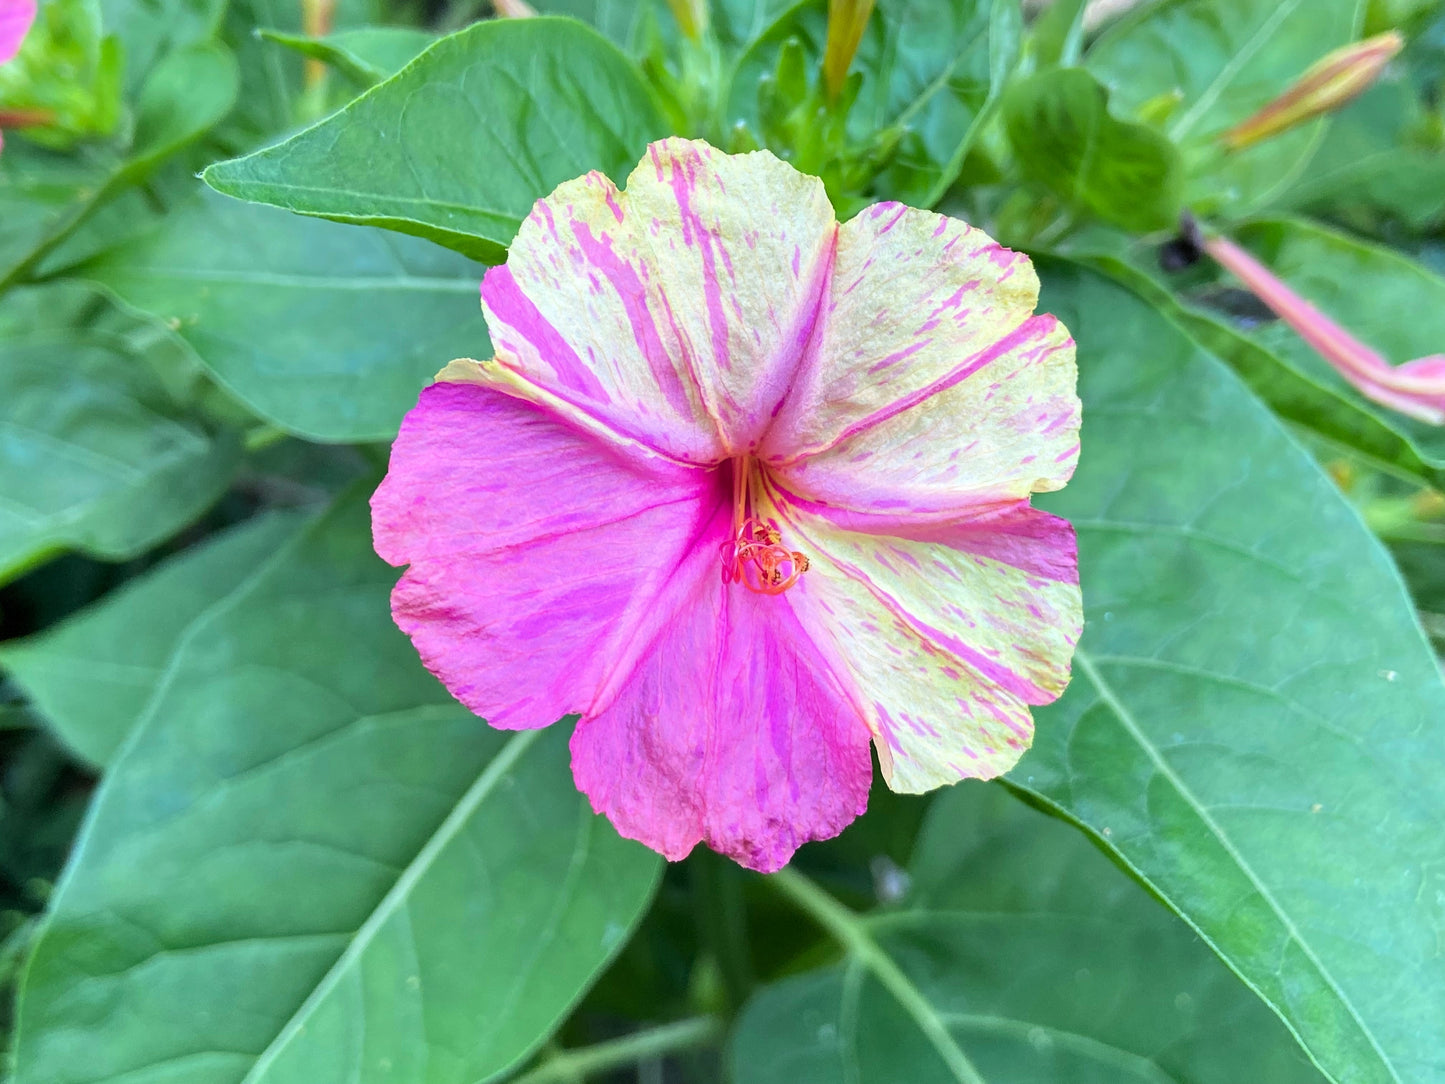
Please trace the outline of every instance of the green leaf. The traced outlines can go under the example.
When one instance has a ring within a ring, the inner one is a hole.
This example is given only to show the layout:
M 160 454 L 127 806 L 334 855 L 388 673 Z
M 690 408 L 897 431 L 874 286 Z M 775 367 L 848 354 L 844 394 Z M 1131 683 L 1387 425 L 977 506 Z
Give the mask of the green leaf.
M 136 308 L 170 321 L 217 380 L 257 414 L 289 432 L 317 440 L 348 442 L 390 439 L 421 388 L 450 358 L 489 356 L 490 346 L 477 295 L 482 270 L 463 258 L 411 238 L 296 217 L 274 209 L 237 202 L 203 191 L 198 199 L 169 215 L 159 231 L 114 249 L 78 271 Z
M 1294 334 L 1281 326 L 1262 333 L 1255 319 L 1253 333 L 1235 328 L 1206 306 L 1210 294 L 1190 297 L 1190 289 L 1197 290 L 1198 269 L 1175 283 L 1157 269 L 1154 247 L 1094 233 L 1069 245 L 1067 256 L 1114 278 L 1185 329 L 1194 340 L 1225 363 L 1281 418 L 1316 434 L 1328 443 L 1344 447 L 1395 474 L 1406 473 L 1435 486 L 1445 485 L 1445 446 L 1435 429 L 1365 399 L 1301 342 L 1292 350 L 1280 341 Z
M 461 707 L 426 673 L 387 611 L 395 573 L 372 554 L 365 493 L 353 493 L 193 619 L 172 650 L 163 679 L 100 787 L 23 980 L 15 1046 L 17 1084 L 80 1082 L 306 1084 L 400 1080 L 468 1084 L 506 1070 L 540 1043 L 626 939 L 651 896 L 661 861 L 593 815 L 569 778 L 566 727 L 510 734 L 492 730 Z
M 1266 203 L 1300 177 L 1323 134 L 1326 121 L 1316 121 L 1224 159 L 1212 154 L 1212 141 L 1219 133 L 1242 121 L 1280 94 L 1316 60 L 1356 38 L 1363 19 L 1364 0 L 1165 0 L 1140 6 L 1105 32 L 1086 54 L 1086 66 L 1110 88 L 1116 108 L 1136 115 L 1150 100 L 1178 91 L 1183 98 L 1166 125 L 1170 138 L 1198 149 L 1186 197 L 1193 206 L 1226 207 L 1239 211 Z
M 937 202 L 958 174 L 966 154 L 1017 60 L 1022 21 L 1017 0 L 879 0 L 856 55 L 852 69 L 862 73 L 862 84 L 846 120 L 849 140 L 878 158 L 882 168 L 874 183 L 877 195 L 928 207 Z M 792 8 L 751 45 L 738 62 L 727 105 L 727 125 L 743 122 L 760 132 L 759 85 L 777 69 L 779 52 L 794 38 L 802 43 L 812 71 L 821 63 L 826 37 L 826 3 L 810 0 Z
M 56 312 L 65 295 L 46 287 L 17 291 L 0 303 L 0 534 L 0 582 L 59 552 L 73 548 L 106 559 L 131 558 L 170 536 L 201 513 L 226 488 L 240 454 L 234 435 L 214 436 L 178 412 L 141 361 L 120 338 Z
M 1078 339 L 1085 424 L 1081 465 L 1069 487 L 1039 503 L 1072 520 L 1078 532 L 1086 623 L 1070 687 L 1058 704 L 1038 710 L 1036 742 L 1009 780 L 1083 825 L 1191 923 L 1293 1029 L 1322 1069 L 1341 1084 L 1445 1080 L 1435 1024 L 1445 1017 L 1445 908 L 1445 783 L 1436 767 L 1445 755 L 1445 688 L 1393 565 L 1334 486 L 1226 370 L 1159 313 L 1121 288 L 1080 269 L 1046 263 L 1045 308 L 1058 314 Z
M 1005 96 L 1002 108 L 1005 125 L 1022 175 L 1054 191 L 1072 208 L 1089 211 L 1124 228 L 1142 231 L 1170 227 L 1177 221 L 1182 197 L 1182 176 L 1179 156 L 1168 140 L 1147 126 L 1119 120 L 1109 112 L 1109 92 L 1083 69 L 1060 69 L 1039 73 L 1013 86 Z
M 297 532 L 303 520 L 299 514 L 275 514 L 246 523 L 197 548 L 187 550 L 65 622 L 27 639 L 0 643 L 0 663 L 28 695 L 63 741 L 92 765 L 107 765 L 154 693 L 183 633 L 200 614 L 233 590 Z
M 235 62 L 229 52 L 219 45 L 205 44 L 169 53 L 155 68 L 139 94 L 133 146 L 125 157 L 102 149 L 86 149 L 74 155 L 59 155 L 13 140 L 0 157 L 0 292 L 20 281 L 97 212 L 151 176 L 165 160 L 206 133 L 224 118 L 235 102 L 240 80 Z
M 734 1035 L 729 1057 L 735 1084 L 886 1084 L 970 1080 L 966 1072 L 950 1072 L 942 1048 L 951 1042 L 986 1082 L 1070 1084 L 1235 1084 L 1249 1080 L 1279 1084 L 1323 1084 L 1282 1025 L 1189 929 L 1119 871 L 1077 832 L 1022 805 L 1001 788 L 967 782 L 943 793 L 933 804 L 910 866 L 912 886 L 902 906 L 848 919 L 897 966 L 919 997 L 912 1014 L 869 967 L 868 952 L 850 952 L 842 964 L 791 978 L 764 990 L 746 1007 Z
M 325 62 L 362 87 L 370 86 L 394 74 L 436 40 L 434 35 L 413 27 L 362 27 L 341 31 L 322 38 L 265 29 L 257 31 L 260 37 L 311 58 Z
M 1381 217 L 1415 232 L 1445 223 L 1445 156 L 1439 148 L 1413 144 L 1410 125 L 1422 122 L 1422 108 L 1406 79 L 1385 79 L 1335 117 L 1307 173 L 1272 206 L 1270 211 L 1308 211 L 1369 230 L 1378 230 Z
M 1082 51 L 1086 0 L 1055 0 L 1036 17 L 1029 29 L 1028 48 L 1039 69 L 1054 66 L 1071 67 L 1077 65 Z
M 239 85 L 239 74 L 236 62 L 228 50 L 218 44 L 207 43 L 171 52 L 157 65 L 141 90 L 137 105 L 136 128 L 131 153 L 122 176 L 125 180 L 141 179 L 164 158 L 199 137 L 223 119 L 235 104 Z
M 400 73 L 372 89 L 332 117 L 274 147 L 206 169 L 205 181 L 223 193 L 335 220 L 377 226 L 421 236 L 487 262 L 498 263 L 531 205 L 562 182 L 597 168 L 620 180 L 638 163 L 648 142 L 665 134 L 657 109 L 635 66 L 595 32 L 565 19 L 488 20 L 440 40 Z
M 116 35 L 123 46 L 127 89 L 132 92 L 148 79 L 154 69 L 171 52 L 210 41 L 218 33 L 226 5 L 224 0 L 98 0 L 102 23 L 106 33 Z

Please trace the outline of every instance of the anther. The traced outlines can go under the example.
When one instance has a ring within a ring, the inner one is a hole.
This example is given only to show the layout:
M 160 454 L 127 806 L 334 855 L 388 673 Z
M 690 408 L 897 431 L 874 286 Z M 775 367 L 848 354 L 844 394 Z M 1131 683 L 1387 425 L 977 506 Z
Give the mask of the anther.
M 781 544 L 781 532 L 774 526 L 749 517 L 742 524 L 733 540 L 722 546 L 722 578 L 725 583 L 737 581 L 754 592 L 771 595 L 781 594 L 795 584 L 810 565 L 807 557 L 800 552 L 787 550 Z

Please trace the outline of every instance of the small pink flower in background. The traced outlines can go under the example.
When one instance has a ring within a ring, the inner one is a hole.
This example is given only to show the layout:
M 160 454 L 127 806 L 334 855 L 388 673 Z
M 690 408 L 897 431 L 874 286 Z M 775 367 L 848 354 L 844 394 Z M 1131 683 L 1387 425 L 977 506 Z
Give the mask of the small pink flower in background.
M 564 184 L 533 208 L 502 266 L 488 270 L 481 291 L 496 358 L 451 363 L 406 418 L 373 503 L 375 547 L 390 563 L 409 566 L 393 594 L 393 614 L 430 668 L 462 702 L 499 728 L 536 728 L 574 712 L 573 769 L 578 785 L 621 832 L 677 860 L 700 841 L 756 870 L 779 869 L 802 842 L 833 836 L 864 810 L 871 780 L 870 739 L 892 788 L 910 793 L 1008 771 L 1032 741 L 1030 708 L 1062 693 L 1081 619 L 1074 535 L 1069 523 L 1030 507 L 1029 494 L 1063 487 L 1076 465 L 1079 423 L 1072 339 L 1053 316 L 1033 315 L 1039 285 L 1029 261 L 958 220 L 881 203 L 839 226 L 820 183 L 764 152 L 729 157 L 700 142 L 671 139 L 653 145 L 622 191 L 597 172 Z
M 1436 425 L 1445 424 L 1445 355 L 1432 355 L 1395 366 L 1306 301 L 1243 248 L 1226 238 L 1217 236 L 1203 239 L 1203 247 L 1218 262 L 1242 281 L 1261 301 L 1290 326 L 1346 379 L 1368 398 L 1407 415 Z
M 36 0 L 0 0 L 0 64 L 6 63 L 15 57 L 32 25 L 37 13 Z M 0 133 L 0 148 L 3 148 L 3 133 Z

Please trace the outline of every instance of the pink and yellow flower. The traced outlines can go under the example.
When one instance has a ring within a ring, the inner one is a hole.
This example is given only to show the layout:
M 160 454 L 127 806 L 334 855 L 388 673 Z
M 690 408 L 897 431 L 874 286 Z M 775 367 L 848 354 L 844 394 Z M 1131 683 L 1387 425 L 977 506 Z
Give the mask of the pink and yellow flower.
M 1074 534 L 1067 522 L 1029 506 L 1030 494 L 1064 486 L 1079 452 L 1073 340 L 1053 316 L 1034 315 L 1039 283 L 1028 260 L 965 224 L 930 212 L 881 203 L 840 226 L 819 182 L 764 152 L 729 157 L 700 142 L 671 139 L 653 145 L 622 191 L 597 172 L 559 186 L 523 223 L 505 265 L 487 271 L 481 292 L 496 357 L 449 364 L 405 420 L 373 507 L 376 550 L 391 563 L 409 566 L 393 594 L 393 614 L 429 667 L 463 703 L 500 729 L 533 728 L 579 714 L 571 745 L 576 783 L 622 832 L 677 860 L 700 841 L 756 870 L 778 869 L 802 842 L 834 835 L 864 810 L 872 775 L 870 739 L 892 789 L 913 792 L 1008 771 L 1032 741 L 1031 708 L 1062 693 L 1081 622 Z

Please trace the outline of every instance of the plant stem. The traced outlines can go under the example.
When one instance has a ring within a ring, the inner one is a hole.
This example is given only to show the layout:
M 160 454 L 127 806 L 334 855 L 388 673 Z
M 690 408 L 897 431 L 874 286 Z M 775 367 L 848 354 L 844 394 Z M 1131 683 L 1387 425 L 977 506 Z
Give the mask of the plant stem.
M 511 1084 L 568 1084 L 585 1079 L 587 1075 L 614 1069 L 666 1054 L 715 1044 L 723 1035 L 723 1022 L 717 1017 L 705 1016 L 692 1018 L 638 1032 L 621 1038 L 574 1050 L 559 1053 L 535 1068 L 512 1080 Z
M 986 1084 L 984 1078 L 960 1048 L 935 1009 L 895 962 L 875 941 L 858 915 L 844 906 L 805 876 L 790 868 L 784 868 L 765 879 L 824 928 L 884 986 L 930 1041 L 959 1084 Z

